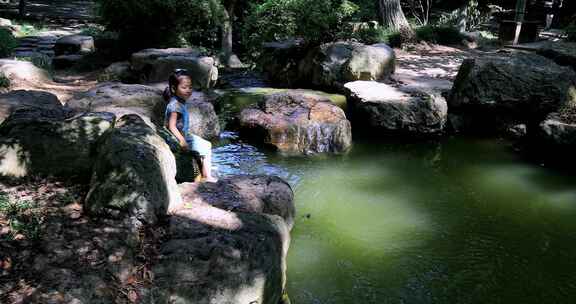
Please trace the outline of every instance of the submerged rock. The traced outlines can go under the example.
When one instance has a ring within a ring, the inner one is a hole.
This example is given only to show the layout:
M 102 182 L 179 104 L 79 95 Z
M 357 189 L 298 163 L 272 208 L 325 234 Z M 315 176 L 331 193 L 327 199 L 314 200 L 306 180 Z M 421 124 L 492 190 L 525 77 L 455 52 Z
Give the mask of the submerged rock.
M 348 91 L 352 123 L 362 129 L 372 132 L 371 134 L 398 134 L 407 133 L 415 135 L 430 135 L 437 134 L 443 131 L 447 118 L 447 107 L 445 99 L 438 93 L 413 90 L 405 88 L 396 88 L 379 82 L 357 81 L 348 83 L 344 86 Z
M 180 303 L 262 303 L 277 304 L 281 298 L 285 287 L 286 256 L 290 240 L 289 232 L 294 215 L 293 194 L 288 184 L 278 178 L 261 176 L 239 176 L 221 180 L 217 183 L 191 184 L 184 184 L 180 186 L 186 208 L 176 210 L 170 219 L 169 240 L 161 245 L 158 264 L 152 267 L 160 302 L 171 300 Z
M 137 226 L 144 224 L 152 225 L 157 223 L 158 219 L 165 215 L 169 205 L 179 205 L 181 200 L 175 178 L 176 174 L 176 164 L 174 156 L 163 139 L 137 115 L 132 114 L 123 116 L 117 123 L 114 129 L 108 131 L 100 142 L 89 191 L 83 209 L 92 215 L 119 218 L 131 218 Z
M 110 113 L 86 113 L 72 117 L 72 112 L 61 109 L 22 108 L 15 111 L 0 127 L 0 175 L 12 177 L 23 177 L 36 174 L 52 175 L 65 178 L 76 177 L 83 179 L 89 179 L 96 156 L 94 151 L 101 135 L 114 125 L 114 115 Z
M 451 114 L 461 116 L 466 123 L 463 127 L 463 131 L 471 130 L 485 132 L 499 132 L 519 123 L 525 123 L 529 126 L 537 124 L 541 121 L 550 113 L 555 111 L 575 98 L 571 92 L 576 86 L 576 73 L 571 68 L 559 66 L 550 60 L 535 54 L 514 53 L 509 55 L 493 56 L 488 56 L 465 60 L 461 67 L 448 100 L 448 104 Z
M 327 98 L 312 94 L 305 94 L 295 91 L 269 95 L 257 104 L 243 110 L 239 115 L 240 134 L 261 143 L 275 147 L 278 151 L 288 154 L 309 154 L 329 152 L 334 153 L 345 152 L 351 145 L 351 127 L 343 110 L 332 103 Z

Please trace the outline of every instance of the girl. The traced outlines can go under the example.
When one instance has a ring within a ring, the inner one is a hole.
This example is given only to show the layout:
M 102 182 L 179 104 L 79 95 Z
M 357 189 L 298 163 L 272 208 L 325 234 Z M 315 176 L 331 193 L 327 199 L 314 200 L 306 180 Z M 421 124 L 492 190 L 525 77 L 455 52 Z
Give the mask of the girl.
M 186 69 L 177 69 L 169 76 L 168 87 L 164 93 L 164 98 L 168 103 L 165 113 L 165 124 L 168 129 L 176 138 L 180 146 L 184 150 L 193 150 L 199 153 L 201 160 L 201 172 L 206 181 L 211 182 L 216 182 L 216 179 L 212 177 L 211 170 L 211 143 L 199 136 L 189 133 L 189 115 L 185 103 L 192 93 L 192 80 Z

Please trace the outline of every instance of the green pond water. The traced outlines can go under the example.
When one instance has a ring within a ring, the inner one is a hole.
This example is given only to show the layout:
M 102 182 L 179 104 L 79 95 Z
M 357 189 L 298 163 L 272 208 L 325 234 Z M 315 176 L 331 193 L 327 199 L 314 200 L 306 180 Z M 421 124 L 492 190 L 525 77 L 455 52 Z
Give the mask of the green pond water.
M 220 176 L 242 173 L 271 174 L 285 178 L 293 187 L 297 212 L 288 259 L 287 288 L 293 304 L 322 303 L 576 303 L 576 175 L 565 175 L 541 165 L 525 161 L 512 151 L 506 142 L 494 139 L 447 138 L 435 143 L 406 144 L 387 141 L 356 142 L 349 154 L 338 156 L 285 158 L 261 151 L 238 140 L 234 133 L 224 133 L 222 144 L 215 149 L 214 157 Z

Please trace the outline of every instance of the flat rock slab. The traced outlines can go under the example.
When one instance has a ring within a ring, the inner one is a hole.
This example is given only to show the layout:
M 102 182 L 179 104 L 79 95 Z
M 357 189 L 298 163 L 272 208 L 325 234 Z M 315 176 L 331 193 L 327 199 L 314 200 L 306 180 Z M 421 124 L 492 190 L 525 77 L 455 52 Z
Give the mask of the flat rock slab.
M 273 176 L 255 175 L 241 175 L 224 178 L 215 183 L 185 183 L 179 185 L 183 205 L 174 207 L 177 210 L 198 204 L 208 204 L 226 211 L 274 214 L 282 217 L 290 229 L 293 227 L 294 222 L 295 208 L 293 203 L 294 195 L 292 190 L 289 184 L 280 178 Z
M 159 292 L 159 300 L 177 299 L 179 303 L 258 303 L 277 304 L 281 298 L 285 287 L 286 256 L 290 240 L 288 221 L 293 222 L 293 193 L 289 186 L 279 178 L 262 176 L 239 176 L 221 180 L 217 183 L 191 184 L 179 185 L 185 202 L 185 207 L 172 213 L 167 241 L 162 244 L 157 264 L 152 269 Z
M 407 133 L 415 135 L 428 135 L 437 134 L 443 131 L 447 118 L 447 105 L 445 99 L 438 93 L 421 90 L 394 87 L 383 83 L 367 81 L 356 81 L 345 84 L 349 97 L 350 107 L 352 114 L 352 123 L 356 126 L 367 131 L 378 131 L 374 134 L 398 134 Z
M 239 115 L 240 135 L 253 140 L 273 147 L 283 154 L 341 153 L 347 150 L 352 144 L 350 123 L 347 119 L 343 110 L 332 103 L 326 98 L 319 95 L 305 94 L 298 92 L 290 91 L 285 93 L 278 93 L 267 96 L 259 103 L 243 110 Z

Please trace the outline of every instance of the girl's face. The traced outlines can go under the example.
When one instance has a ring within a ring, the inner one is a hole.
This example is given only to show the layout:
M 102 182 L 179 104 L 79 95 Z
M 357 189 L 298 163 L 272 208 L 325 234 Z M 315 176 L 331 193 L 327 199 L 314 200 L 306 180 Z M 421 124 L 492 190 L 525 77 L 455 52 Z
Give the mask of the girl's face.
M 185 100 L 186 100 L 191 96 L 192 90 L 192 86 L 191 79 L 188 77 L 182 77 L 175 91 L 175 95 Z

